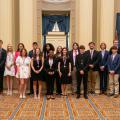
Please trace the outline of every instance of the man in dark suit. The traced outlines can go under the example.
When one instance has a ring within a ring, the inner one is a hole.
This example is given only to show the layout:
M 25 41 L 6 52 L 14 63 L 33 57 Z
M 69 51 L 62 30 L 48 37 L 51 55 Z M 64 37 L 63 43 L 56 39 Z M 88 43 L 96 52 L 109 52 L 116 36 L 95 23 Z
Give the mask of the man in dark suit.
M 99 68 L 100 82 L 100 95 L 103 94 L 107 94 L 107 83 L 108 75 L 107 62 L 109 54 L 109 53 L 106 49 L 106 44 L 105 43 L 101 43 L 100 45 L 101 51 L 99 53 L 99 57 L 100 59 L 99 64 Z
M 70 62 L 71 60 L 71 64 L 72 74 L 71 72 L 72 76 L 72 94 L 76 93 L 77 89 L 77 79 L 76 74 L 77 76 L 76 69 L 76 57 L 79 53 L 79 45 L 77 43 L 73 43 L 73 49 L 69 52 Z
M 85 48 L 82 44 L 80 47 L 80 53 L 81 54 L 77 55 L 76 60 L 77 74 L 77 98 L 80 98 L 80 92 L 81 90 L 80 89 L 82 80 L 83 80 L 84 92 L 84 98 L 87 99 L 88 99 L 87 93 L 87 89 L 88 75 L 88 66 L 89 60 L 87 54 L 85 52 Z
M 120 55 L 117 53 L 118 49 L 116 46 L 113 46 L 111 49 L 112 53 L 108 58 L 107 64 L 109 73 L 109 90 L 110 88 L 109 96 L 113 96 L 113 94 L 116 99 L 119 95 L 119 83 L 120 69 Z
M 98 72 L 99 68 L 99 52 L 95 50 L 95 43 L 94 42 L 90 42 L 89 45 L 90 50 L 86 51 L 87 56 L 88 54 L 89 64 L 89 72 L 88 77 L 89 75 L 88 84 L 88 93 L 95 94 L 95 88 L 97 77 Z
M 33 42 L 32 47 L 34 48 L 30 51 L 29 52 L 28 56 L 31 58 L 34 56 L 35 52 L 35 51 L 38 46 L 37 42 Z M 30 77 L 30 91 L 29 95 L 32 94 L 33 94 L 33 81 Z
M 3 42 L 4 41 L 0 40 L 0 93 L 4 92 L 3 91 L 3 79 L 5 67 L 6 58 L 7 54 L 6 55 L 6 50 L 5 50 L 2 48 Z

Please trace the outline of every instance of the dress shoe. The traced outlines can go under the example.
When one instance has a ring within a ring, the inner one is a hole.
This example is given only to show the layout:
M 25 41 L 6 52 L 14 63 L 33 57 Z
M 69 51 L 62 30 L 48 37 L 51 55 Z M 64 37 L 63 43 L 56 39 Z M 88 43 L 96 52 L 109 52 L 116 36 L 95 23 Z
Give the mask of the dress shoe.
M 27 98 L 25 97 L 27 96 L 23 95 L 23 99 Z
M 115 94 L 114 97 L 115 98 L 119 97 L 119 94 Z
M 100 91 L 99 95 L 102 95 L 103 93 L 103 91 Z
M 109 93 L 108 96 L 110 97 L 114 95 L 113 93 Z
M 47 100 L 51 99 L 50 98 L 50 95 L 47 95 Z
M 54 95 L 51 95 L 51 99 L 55 99 Z
M 83 98 L 88 99 L 88 96 L 86 95 L 83 96 L 85 97 Z
M 107 91 L 104 91 L 104 95 L 107 95 Z
M 77 97 L 75 98 L 79 99 L 80 98 L 80 94 L 77 94 Z

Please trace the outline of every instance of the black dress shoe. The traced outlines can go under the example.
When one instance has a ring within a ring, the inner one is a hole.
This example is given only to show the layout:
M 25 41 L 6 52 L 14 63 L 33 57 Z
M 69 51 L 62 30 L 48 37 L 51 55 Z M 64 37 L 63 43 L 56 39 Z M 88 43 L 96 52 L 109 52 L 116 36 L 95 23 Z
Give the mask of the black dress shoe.
M 47 100 L 49 100 L 51 98 L 50 95 L 47 95 Z
M 99 95 L 102 95 L 103 93 L 103 91 L 100 91 Z
M 79 99 L 80 98 L 80 94 L 78 94 L 76 98 Z
M 108 96 L 110 97 L 114 95 L 113 93 L 109 93 Z
M 85 97 L 83 98 L 88 99 L 88 96 L 86 95 L 83 96 Z
M 50 97 L 51 99 L 55 99 L 54 95 L 51 95 Z

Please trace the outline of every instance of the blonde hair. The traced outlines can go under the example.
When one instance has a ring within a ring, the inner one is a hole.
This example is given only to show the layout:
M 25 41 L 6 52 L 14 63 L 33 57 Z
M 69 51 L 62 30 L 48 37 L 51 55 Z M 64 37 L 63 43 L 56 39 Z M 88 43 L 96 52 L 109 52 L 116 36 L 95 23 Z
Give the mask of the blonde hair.
M 12 49 L 11 53 L 12 52 L 13 53 L 13 46 L 10 44 L 8 44 L 7 47 L 7 52 L 9 52 L 9 47 L 11 47 Z

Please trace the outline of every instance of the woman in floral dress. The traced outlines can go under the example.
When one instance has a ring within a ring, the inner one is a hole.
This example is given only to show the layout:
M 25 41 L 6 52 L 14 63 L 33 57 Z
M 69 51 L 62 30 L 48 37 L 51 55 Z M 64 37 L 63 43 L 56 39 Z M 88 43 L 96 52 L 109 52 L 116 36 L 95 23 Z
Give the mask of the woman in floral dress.
M 5 69 L 4 76 L 6 77 L 6 81 L 8 92 L 7 90 L 7 95 L 12 95 L 12 90 L 13 82 L 13 78 L 15 75 L 15 65 L 14 67 L 15 63 L 14 65 L 14 59 L 13 46 L 9 44 L 7 47 L 7 56 L 6 60 Z

